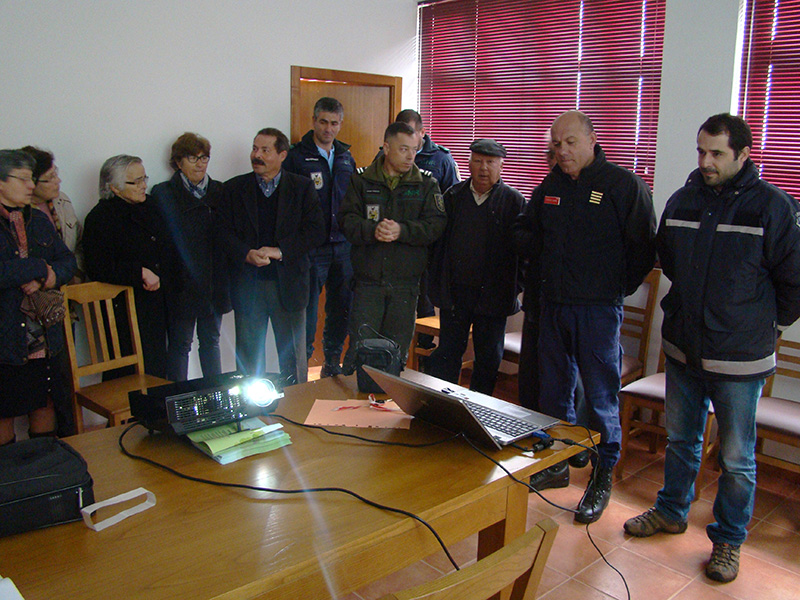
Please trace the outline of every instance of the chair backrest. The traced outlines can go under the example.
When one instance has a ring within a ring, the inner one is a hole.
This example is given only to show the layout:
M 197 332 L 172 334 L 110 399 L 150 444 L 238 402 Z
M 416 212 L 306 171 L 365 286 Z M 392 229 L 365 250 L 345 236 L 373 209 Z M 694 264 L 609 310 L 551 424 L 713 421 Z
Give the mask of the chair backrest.
M 80 378 L 127 366 L 135 366 L 135 373 L 144 373 L 143 356 L 132 287 L 96 282 L 62 286 L 65 303 L 77 303 L 81 308 L 79 321 L 73 321 L 68 310 L 64 322 L 68 354 L 72 374 L 74 389 L 80 389 Z M 120 324 L 127 327 L 130 334 L 131 348 L 121 347 L 119 327 L 113 306 L 113 300 L 122 294 L 128 323 Z M 73 323 L 77 323 L 85 329 L 89 358 L 79 364 L 73 331 Z
M 777 343 L 776 350 L 777 366 L 775 375 L 785 376 L 797 379 L 800 379 L 800 343 L 780 338 Z M 762 392 L 762 396 L 771 396 L 775 376 L 773 375 L 767 379 L 767 381 Z
M 547 518 L 538 523 L 530 530 L 499 550 L 471 565 L 435 580 L 409 589 L 384 596 L 381 600 L 484 600 L 514 583 L 514 592 L 511 596 L 528 600 L 533 600 L 543 571 L 559 526 L 552 519 Z
M 652 320 L 656 304 L 662 269 L 654 268 L 643 281 L 642 286 L 647 286 L 647 293 L 644 306 L 638 306 L 628 302 L 624 304 L 624 314 L 620 334 L 629 338 L 636 339 L 638 343 L 637 359 L 646 369 Z

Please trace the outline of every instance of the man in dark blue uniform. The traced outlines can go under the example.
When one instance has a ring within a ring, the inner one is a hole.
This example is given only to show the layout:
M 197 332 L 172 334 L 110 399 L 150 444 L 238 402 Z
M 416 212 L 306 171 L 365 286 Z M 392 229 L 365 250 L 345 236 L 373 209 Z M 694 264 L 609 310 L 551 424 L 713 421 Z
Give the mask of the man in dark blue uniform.
M 326 290 L 325 323 L 323 337 L 324 364 L 320 376 L 325 377 L 341 373 L 340 361 L 348 328 L 348 321 L 352 300 L 351 285 L 353 274 L 350 258 L 350 244 L 343 235 L 336 217 L 356 165 L 349 150 L 350 146 L 336 139 L 342 125 L 344 113 L 342 105 L 336 98 L 322 97 L 315 103 L 311 128 L 289 151 L 283 167 L 287 171 L 307 176 L 311 179 L 317 192 L 325 220 L 326 242 L 310 251 L 310 295 L 306 315 L 307 357 L 311 358 L 316 331 L 319 296 L 324 285 Z

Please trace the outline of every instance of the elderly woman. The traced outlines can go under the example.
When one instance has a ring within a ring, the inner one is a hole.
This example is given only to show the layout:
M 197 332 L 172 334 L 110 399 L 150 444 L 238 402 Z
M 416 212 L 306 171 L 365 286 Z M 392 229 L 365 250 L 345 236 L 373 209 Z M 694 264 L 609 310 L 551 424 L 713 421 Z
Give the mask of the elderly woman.
M 44 212 L 50 219 L 64 243 L 75 256 L 78 263 L 78 271 L 70 283 L 80 283 L 82 279 L 83 262 L 82 247 L 82 227 L 77 217 L 72 203 L 68 196 L 60 190 L 61 181 L 53 153 L 33 146 L 26 146 L 21 149 L 32 156 L 36 162 L 33 171 L 33 178 L 35 185 L 32 198 L 32 206 Z
M 176 381 L 187 380 L 189 355 L 196 326 L 199 343 L 199 355 L 203 376 L 221 374 L 221 362 L 219 340 L 222 315 L 231 310 L 228 288 L 228 280 L 223 255 L 216 247 L 215 227 L 219 218 L 217 212 L 224 195 L 222 183 L 211 179 L 207 174 L 211 146 L 207 139 L 194 133 L 186 132 L 172 144 L 170 163 L 175 172 L 171 179 L 152 187 L 151 196 L 163 214 L 179 264 L 177 272 L 178 281 L 173 292 L 168 294 L 168 361 L 167 378 Z
M 64 345 L 63 329 L 60 323 L 45 327 L 22 310 L 23 298 L 40 290 L 53 289 L 69 281 L 75 272 L 76 264 L 74 256 L 58 236 L 51 222 L 43 212 L 31 209 L 31 198 L 35 185 L 33 178 L 35 163 L 31 156 L 19 150 L 0 150 L 0 383 L 0 446 L 14 441 L 14 417 L 28 415 L 31 437 L 54 435 L 56 424 L 53 403 L 56 396 L 68 394 L 68 385 L 58 364 Z
M 146 194 L 148 178 L 140 157 L 119 155 L 107 159 L 101 168 L 99 180 L 100 202 L 90 211 L 85 220 L 83 240 L 86 273 L 92 280 L 133 287 L 144 360 L 145 371 L 151 375 L 166 378 L 166 301 L 165 288 L 171 284 L 171 257 L 167 232 L 162 217 Z M 118 326 L 125 320 L 122 302 L 118 299 L 115 308 Z M 131 334 L 123 328 L 119 331 L 121 337 Z M 130 338 L 125 343 L 130 345 Z

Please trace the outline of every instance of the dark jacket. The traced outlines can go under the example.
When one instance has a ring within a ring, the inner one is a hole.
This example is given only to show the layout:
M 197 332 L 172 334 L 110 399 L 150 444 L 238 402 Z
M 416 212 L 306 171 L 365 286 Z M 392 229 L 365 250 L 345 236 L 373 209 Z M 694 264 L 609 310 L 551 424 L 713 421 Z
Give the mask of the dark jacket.
M 283 165 L 283 170 L 305 176 L 311 179 L 317 192 L 325 221 L 326 231 L 326 243 L 345 242 L 345 237 L 336 219 L 351 177 L 356 169 L 356 164 L 349 150 L 349 145 L 334 139 L 334 159 L 332 172 L 326 159 L 321 156 L 314 141 L 313 130 L 306 133 L 298 144 L 294 145 L 289 151 Z
M 75 258 L 58 235 L 48 217 L 41 211 L 26 206 L 24 210 L 29 258 L 20 258 L 17 246 L 12 234 L 12 226 L 7 219 L 0 217 L 0 364 L 21 365 L 27 361 L 28 349 L 26 340 L 25 317 L 20 309 L 24 294 L 20 286 L 30 281 L 46 279 L 48 263 L 55 272 L 57 287 L 68 283 L 77 269 Z M 47 346 L 50 355 L 56 355 L 64 348 L 64 328 L 59 324 L 46 329 Z
M 487 201 L 490 218 L 485 247 L 475 248 L 475 252 L 484 254 L 487 267 L 483 275 L 480 298 L 474 310 L 479 314 L 503 317 L 519 312 L 518 295 L 521 291 L 518 267 L 518 259 L 514 252 L 511 236 L 511 227 L 524 205 L 524 199 L 518 191 L 500 181 L 493 187 Z M 465 203 L 474 203 L 469 179 L 452 186 L 444 195 L 444 203 L 447 216 L 447 224 L 444 234 L 435 244 L 429 271 L 429 297 L 435 306 L 445 309 L 452 308 L 450 276 L 451 255 L 449 246 L 454 229 L 459 226 L 459 209 Z
M 424 173 L 435 178 L 442 192 L 447 190 L 460 181 L 460 177 L 458 168 L 448 148 L 438 145 L 431 140 L 430 136 L 426 134 L 423 140 L 423 146 L 416 155 L 415 160 L 416 166 Z M 381 148 L 376 155 L 375 160 L 383 155 L 383 149 Z
M 650 190 L 643 180 L 629 171 L 607 161 L 603 151 L 597 143 L 594 161 L 574 180 L 556 165 L 534 191 L 531 198 L 513 227 L 513 242 L 518 255 L 529 260 L 531 267 L 526 278 L 525 289 L 541 289 L 541 296 L 550 302 L 581 305 L 621 305 L 625 296 L 634 293 L 654 264 L 656 223 Z M 526 295 L 523 308 L 528 311 L 535 299 Z
M 84 250 L 87 276 L 92 280 L 133 287 L 136 310 L 145 364 L 145 372 L 160 377 L 166 377 L 166 324 L 167 316 L 166 297 L 175 290 L 177 283 L 177 264 L 163 218 L 150 197 L 140 204 L 130 204 L 118 196 L 100 200 L 86 217 L 84 227 Z M 142 268 L 147 268 L 160 277 L 160 288 L 155 291 L 146 291 L 143 286 Z M 114 301 L 119 327 L 125 311 L 121 298 Z M 129 332 L 120 330 L 121 343 L 126 346 L 130 344 Z
M 383 172 L 384 157 L 380 156 L 370 166 L 358 170 L 353 176 L 338 217 L 345 235 L 352 245 L 351 257 L 355 278 L 359 282 L 386 284 L 418 285 L 420 276 L 427 266 L 428 247 L 440 237 L 446 224 L 443 200 L 436 180 L 424 174 L 415 166 L 403 176 L 393 191 L 387 185 Z M 401 228 L 400 237 L 392 243 L 378 242 L 375 238 L 375 232 L 378 222 L 383 219 L 391 219 L 399 223 Z
M 283 309 L 289 311 L 305 310 L 309 297 L 309 251 L 325 241 L 324 223 L 319 201 L 312 182 L 306 177 L 283 171 L 276 191 L 278 203 L 276 229 L 277 244 L 283 255 L 282 261 L 276 261 L 277 277 L 280 299 Z M 257 268 L 245 262 L 249 250 L 258 248 L 258 199 L 262 196 L 255 174 L 251 172 L 230 179 L 225 184 L 226 199 L 222 213 L 220 239 L 231 269 L 231 299 L 234 310 L 241 310 L 250 303 L 243 302 L 245 297 L 254 293 L 264 285 L 257 277 Z
M 693 172 L 685 185 L 670 198 L 662 216 L 658 234 L 658 250 L 664 273 L 673 283 L 663 302 L 664 318 L 662 330 L 664 353 L 671 359 L 685 364 L 697 375 L 709 378 L 740 379 L 765 377 L 775 368 L 774 350 L 778 332 L 791 325 L 800 315 L 800 207 L 794 199 L 776 187 L 760 179 L 757 168 L 749 159 L 740 171 L 719 193 L 705 184 L 698 169 Z
M 168 295 L 170 317 L 185 318 L 205 316 L 213 312 L 224 314 L 231 310 L 227 264 L 217 239 L 216 231 L 220 217 L 220 208 L 224 200 L 224 188 L 221 182 L 209 179 L 206 195 L 198 200 L 184 186 L 180 172 L 176 172 L 171 179 L 152 187 L 151 198 L 163 216 L 169 233 L 172 250 L 177 258 L 176 274 L 178 282 L 173 292 Z

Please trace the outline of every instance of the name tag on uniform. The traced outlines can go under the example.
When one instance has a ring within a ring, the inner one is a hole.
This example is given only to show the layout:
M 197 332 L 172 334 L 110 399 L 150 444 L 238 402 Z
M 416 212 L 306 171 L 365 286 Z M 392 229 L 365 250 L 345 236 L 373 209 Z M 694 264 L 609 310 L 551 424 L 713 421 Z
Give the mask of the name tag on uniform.
M 559 206 L 560 204 L 560 197 L 554 196 L 545 196 L 544 199 L 544 204 Z

